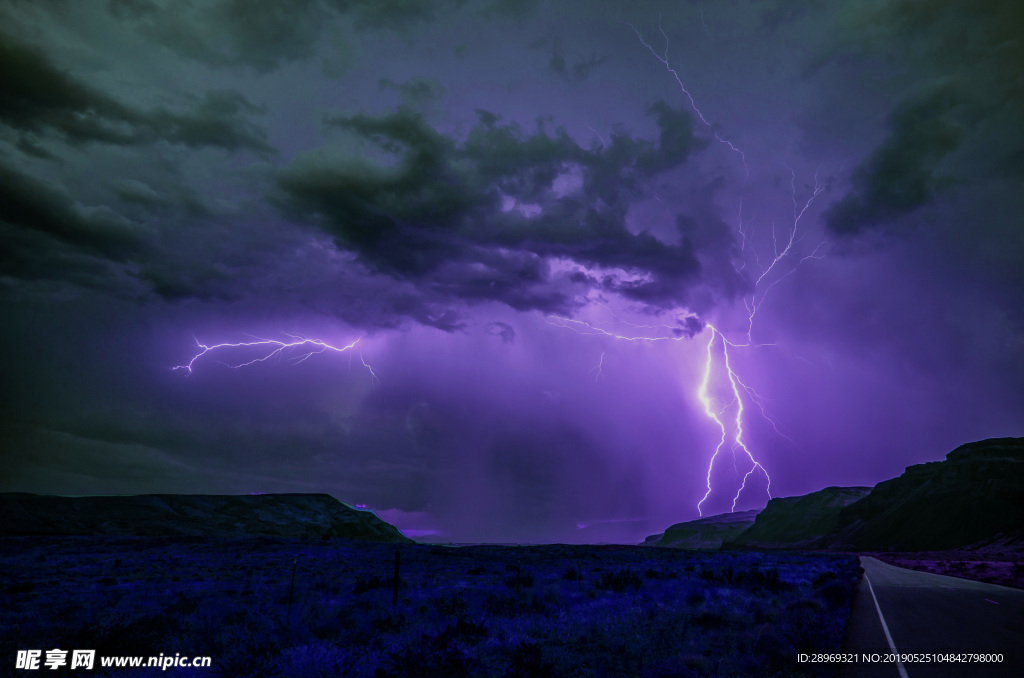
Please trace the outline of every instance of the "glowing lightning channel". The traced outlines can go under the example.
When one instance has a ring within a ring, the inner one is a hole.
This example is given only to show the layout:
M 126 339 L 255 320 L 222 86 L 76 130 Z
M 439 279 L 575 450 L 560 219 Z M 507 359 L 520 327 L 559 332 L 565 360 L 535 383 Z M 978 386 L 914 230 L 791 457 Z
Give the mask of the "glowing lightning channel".
M 777 266 L 791 255 L 793 248 L 804 236 L 798 236 L 800 221 L 819 194 L 826 190 L 827 185 L 820 182 L 818 171 L 815 172 L 812 194 L 801 205 L 796 199 L 796 172 L 786 164 L 791 174 L 791 191 L 793 206 L 793 220 L 784 247 L 780 250 L 776 231 L 773 223 L 772 235 L 774 259 L 761 272 L 753 286 L 754 291 L 749 299 L 744 299 L 744 304 L 748 314 L 748 328 L 747 335 L 748 343 L 753 343 L 752 336 L 754 318 L 772 288 L 796 271 L 802 263 L 810 259 L 820 259 L 824 257 L 821 251 L 825 243 L 819 243 L 810 254 L 804 255 L 786 271 L 769 282 L 758 295 L 758 290 Z M 745 244 L 747 234 L 743 231 L 742 217 L 740 217 L 739 230 Z
M 605 352 L 602 352 L 598 364 L 589 371 L 595 374 L 595 382 L 599 382 L 603 380 L 603 364 L 605 356 Z
M 740 156 L 746 175 L 749 176 L 749 169 L 747 165 L 745 153 L 730 141 L 720 136 L 714 125 L 708 121 L 698 107 L 692 95 L 685 86 L 680 75 L 671 65 L 668 58 L 669 40 L 661 24 L 660 14 L 658 27 L 665 41 L 665 49 L 663 54 L 659 54 L 644 38 L 634 24 L 625 22 L 633 30 L 641 44 L 659 61 L 663 64 L 668 72 L 673 76 L 681 91 L 688 99 L 692 109 L 703 124 L 711 130 L 716 140 L 725 145 Z
M 716 337 L 718 333 L 713 330 L 707 346 L 707 359 L 705 365 L 704 377 L 698 390 L 698 396 L 704 407 L 705 414 L 717 423 L 721 431 L 721 438 L 707 467 L 706 482 L 707 491 L 697 505 L 699 515 L 702 516 L 702 506 L 712 492 L 711 475 L 714 464 L 727 438 L 726 426 L 720 417 L 725 410 L 716 412 L 712 407 L 712 402 L 708 394 L 708 386 L 713 363 L 712 348 Z
M 772 344 L 754 344 L 752 337 L 755 316 L 772 288 L 795 271 L 806 260 L 823 258 L 821 243 L 782 274 L 772 274 L 785 260 L 793 258 L 793 248 L 803 237 L 800 233 L 800 222 L 819 194 L 829 187 L 820 182 L 817 171 L 811 195 L 801 203 L 797 201 L 796 172 L 787 166 L 791 174 L 791 193 L 793 205 L 793 219 L 782 249 L 773 224 L 773 258 L 767 266 L 761 266 L 757 251 L 753 249 L 754 263 L 762 270 L 752 286 L 753 292 L 749 299 L 744 299 L 748 323 L 747 344 L 737 344 L 729 341 L 723 333 L 709 323 L 704 326 L 710 333 L 707 346 L 704 373 L 697 394 L 706 414 L 719 428 L 721 436 L 708 465 L 706 477 L 706 492 L 697 505 L 699 515 L 712 492 L 711 476 L 715 463 L 730 437 L 730 427 L 726 422 L 726 411 L 735 406 L 732 439 L 733 460 L 737 450 L 742 450 L 751 464 L 733 498 L 730 510 L 734 511 L 751 475 L 759 472 L 765 476 L 767 496 L 771 499 L 771 478 L 764 466 L 757 460 L 744 439 L 743 416 L 744 412 L 743 393 L 757 406 L 778 435 L 791 439 L 782 433 L 766 411 L 763 398 L 751 387 L 742 381 L 733 368 L 729 348 L 753 347 Z M 548 323 L 583 334 L 597 335 L 625 341 L 677 341 L 692 335 L 668 325 L 636 325 L 615 319 L 638 330 L 668 330 L 671 334 L 660 336 L 620 334 L 586 322 L 558 316 L 548 316 Z M 749 171 L 744 152 L 722 137 L 702 113 L 678 72 L 668 61 L 669 40 L 659 19 L 658 27 L 665 42 L 665 50 L 661 55 L 645 39 L 635 25 L 628 23 L 640 42 L 671 74 L 700 121 L 712 131 L 716 140 L 726 145 L 740 156 L 748 177 Z M 720 408 L 708 391 L 716 362 L 714 349 L 720 338 L 722 362 L 733 400 Z M 745 251 L 749 234 L 744 224 L 741 201 L 737 214 L 741 253 Z M 600 379 L 604 356 L 603 352 L 598 366 L 592 370 Z M 709 34 L 701 8 L 701 17 L 705 32 Z M 745 259 L 739 270 L 747 265 Z
M 726 409 L 735 403 L 736 411 L 734 423 L 735 429 L 733 436 L 733 451 L 740 449 L 746 454 L 752 465 L 743 478 L 741 485 L 734 496 L 730 511 L 735 511 L 736 505 L 746 485 L 748 479 L 755 471 L 760 470 L 767 480 L 766 492 L 771 499 L 771 479 L 769 474 L 757 460 L 743 439 L 743 400 L 740 393 L 740 387 L 749 392 L 748 388 L 742 383 L 732 368 L 729 355 L 729 346 L 740 346 L 728 341 L 723 334 L 712 325 L 708 324 L 711 334 L 707 346 L 707 357 L 705 365 L 704 377 L 698 390 L 698 396 L 704 407 L 705 414 L 717 424 L 721 432 L 721 438 L 709 463 L 706 476 L 707 491 L 697 506 L 699 515 L 703 515 L 702 506 L 712 493 L 711 474 L 716 460 L 725 445 L 728 434 L 727 427 L 723 418 Z M 721 339 L 724 366 L 728 377 L 734 401 L 719 409 L 713 408 L 713 401 L 708 392 L 710 377 L 714 362 L 712 350 L 717 338 Z
M 703 9 L 703 2 L 700 5 L 700 14 L 701 22 L 705 33 L 710 39 L 711 35 L 704 18 Z
M 258 349 L 263 353 L 254 359 L 234 364 L 218 361 L 230 368 L 236 369 L 291 355 L 288 359 L 292 365 L 301 363 L 314 355 L 330 351 L 341 353 L 351 350 L 360 342 L 359 338 L 345 346 L 336 346 L 319 339 L 311 339 L 292 334 L 284 333 L 294 341 L 284 341 L 255 337 L 255 341 L 207 345 L 195 339 L 197 345 L 201 350 L 186 364 L 174 366 L 172 370 L 183 370 L 191 374 L 196 363 L 199 359 L 215 352 L 223 352 L 235 349 Z M 376 380 L 376 375 L 370 366 L 364 363 Z
M 764 475 L 767 481 L 766 492 L 771 499 L 771 478 L 764 466 L 757 460 L 744 439 L 743 417 L 744 411 L 741 389 L 761 410 L 766 419 L 778 430 L 774 422 L 765 413 L 761 397 L 741 380 L 734 370 L 730 359 L 729 348 L 751 348 L 751 344 L 737 344 L 728 340 L 722 332 L 709 323 L 703 326 L 710 332 L 703 377 L 697 393 L 707 416 L 715 422 L 721 432 L 721 437 L 709 462 L 706 477 L 707 491 L 697 505 L 699 514 L 703 515 L 702 506 L 712 493 L 711 474 L 715 463 L 730 436 L 725 417 L 728 409 L 735 406 L 734 431 L 731 437 L 733 451 L 742 450 L 752 465 L 745 474 L 732 502 L 730 509 L 734 511 L 751 475 L 758 471 Z M 585 321 L 558 316 L 550 316 L 545 319 L 549 324 L 574 331 L 580 334 L 602 336 L 618 340 L 639 342 L 678 341 L 688 338 L 688 334 L 674 334 L 659 336 L 644 334 L 624 334 L 612 331 Z M 716 362 L 713 349 L 720 338 L 723 359 L 722 364 L 728 379 L 732 400 L 719 408 L 709 393 L 712 372 Z M 616 318 L 617 321 L 637 329 L 658 329 L 674 333 L 680 328 L 669 325 L 638 325 Z M 600 373 L 606 353 L 602 353 L 599 365 L 589 371 Z
M 367 368 L 371 376 L 371 383 L 374 385 L 379 385 L 381 381 L 378 375 L 372 366 L 365 362 L 365 359 L 360 351 L 360 360 L 363 366 Z

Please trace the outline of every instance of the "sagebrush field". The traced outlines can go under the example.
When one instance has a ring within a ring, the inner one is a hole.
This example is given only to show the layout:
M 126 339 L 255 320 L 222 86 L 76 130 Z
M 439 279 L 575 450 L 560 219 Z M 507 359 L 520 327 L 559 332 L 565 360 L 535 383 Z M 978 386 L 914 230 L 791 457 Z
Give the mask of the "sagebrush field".
M 859 571 L 855 556 L 804 553 L 696 552 L 625 546 L 481 546 L 393 545 L 335 540 L 64 537 L 12 537 L 1 540 L 0 567 L 7 575 L 0 617 L 4 661 L 11 667 L 18 649 L 94 649 L 101 655 L 207 655 L 213 659 L 210 669 L 130 669 L 58 670 L 47 674 L 260 676 L 752 676 L 829 675 L 829 669 L 796 664 L 797 652 L 839 652 Z M 396 552 L 401 560 L 397 601 L 392 600 Z

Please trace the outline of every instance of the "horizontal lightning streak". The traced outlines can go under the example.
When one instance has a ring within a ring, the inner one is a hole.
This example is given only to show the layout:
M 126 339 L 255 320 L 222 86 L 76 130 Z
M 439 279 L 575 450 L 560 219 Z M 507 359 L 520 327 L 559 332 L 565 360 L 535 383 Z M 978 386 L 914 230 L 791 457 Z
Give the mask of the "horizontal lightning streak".
M 197 345 L 201 350 L 193 356 L 189 362 L 182 365 L 174 366 L 172 370 L 182 370 L 191 374 L 196 363 L 199 359 L 215 352 L 221 352 L 233 349 L 263 349 L 263 354 L 250 360 L 234 364 L 218 361 L 233 370 L 265 362 L 273 358 L 281 357 L 295 349 L 300 354 L 290 358 L 291 365 L 299 364 L 316 354 L 331 351 L 340 353 L 348 351 L 355 347 L 361 340 L 357 339 L 346 345 L 336 346 L 319 339 L 311 339 L 292 334 L 284 333 L 295 341 L 284 341 L 255 337 L 256 341 L 240 342 L 229 342 L 207 345 L 195 339 Z

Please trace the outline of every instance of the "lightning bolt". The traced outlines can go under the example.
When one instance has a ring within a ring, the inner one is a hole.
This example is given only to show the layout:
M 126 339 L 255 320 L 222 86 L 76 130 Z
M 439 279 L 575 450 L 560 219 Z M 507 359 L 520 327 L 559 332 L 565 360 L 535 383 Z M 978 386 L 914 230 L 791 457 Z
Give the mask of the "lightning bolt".
M 375 385 L 380 385 L 380 379 L 378 375 L 372 366 L 366 362 L 361 352 L 360 353 L 360 360 L 362 364 L 369 372 L 371 376 L 371 383 Z
M 284 359 L 293 365 L 300 364 L 315 355 L 327 352 L 345 353 L 356 347 L 361 339 L 357 339 L 346 345 L 335 345 L 321 339 L 310 338 L 288 333 L 283 333 L 292 340 L 286 341 L 253 337 L 254 341 L 228 342 L 207 345 L 194 338 L 199 351 L 185 364 L 174 366 L 172 370 L 180 370 L 192 375 L 198 361 L 206 357 L 212 358 L 213 354 L 232 354 L 240 352 L 250 355 L 255 352 L 257 357 L 246 360 L 232 362 L 216 361 L 234 370 L 267 362 L 273 359 Z M 379 377 L 373 367 L 367 363 L 360 352 L 360 360 L 370 373 L 372 382 L 376 385 L 380 383 Z
M 733 443 L 733 452 L 740 448 L 752 464 L 750 468 L 745 474 L 741 484 L 733 498 L 731 511 L 735 511 L 736 505 L 751 475 L 760 470 L 767 480 L 766 493 L 771 498 L 771 479 L 768 473 L 754 456 L 743 437 L 743 399 L 740 393 L 740 387 L 749 392 L 733 369 L 730 360 L 729 348 L 740 346 L 728 341 L 725 336 L 713 326 L 709 324 L 710 336 L 707 346 L 707 356 L 703 378 L 698 390 L 698 397 L 704 407 L 705 414 L 717 424 L 721 432 L 721 437 L 708 465 L 706 477 L 706 492 L 697 505 L 699 515 L 703 516 L 702 507 L 712 493 L 711 475 L 716 460 L 724 447 L 729 436 L 727 427 L 723 418 L 727 409 L 735 404 Z M 722 347 L 723 363 L 733 398 L 731 402 L 720 408 L 714 407 L 714 400 L 709 393 L 709 385 L 714 362 L 713 349 L 718 338 Z
M 771 498 L 771 478 L 767 471 L 754 455 L 744 438 L 744 394 L 761 409 L 762 413 L 778 433 L 778 428 L 764 410 L 762 397 L 742 381 L 733 367 L 729 349 L 767 346 L 771 344 L 738 344 L 728 340 L 724 334 L 708 322 L 702 331 L 709 333 L 703 377 L 696 393 L 707 417 L 714 421 L 722 434 L 708 464 L 706 476 L 706 492 L 697 505 L 698 513 L 702 516 L 703 505 L 713 492 L 711 476 L 715 463 L 730 439 L 732 452 L 741 451 L 750 464 L 732 500 L 731 509 L 734 511 L 750 477 L 758 472 L 765 476 L 767 496 Z M 546 320 L 549 324 L 581 334 L 633 342 L 681 341 L 690 337 L 685 333 L 679 333 L 679 327 L 666 324 L 655 325 L 630 323 L 616 317 L 609 311 L 617 322 L 638 330 L 658 330 L 663 334 L 617 332 L 590 322 L 559 316 L 548 316 Z M 731 400 L 722 406 L 710 393 L 712 377 L 716 364 L 720 364 Z M 599 365 L 589 371 L 600 373 L 605 355 L 603 351 Z M 715 346 L 720 346 L 721 361 L 716 361 Z M 729 425 L 727 414 L 731 407 L 734 411 Z
M 602 352 L 598 364 L 589 371 L 595 374 L 595 382 L 599 382 L 603 380 L 603 364 L 605 356 L 605 352 Z
M 703 3 L 701 3 L 699 8 L 700 12 L 701 23 L 703 28 L 706 35 L 710 38 L 711 36 L 709 29 L 705 21 L 703 10 Z
M 819 180 L 819 174 L 816 170 L 811 195 L 801 203 L 797 200 L 796 174 L 793 169 L 785 165 L 791 174 L 791 194 L 793 205 L 793 219 L 783 247 L 779 248 L 779 239 L 773 222 L 772 237 L 774 258 L 767 266 L 763 267 L 753 286 L 753 292 L 749 299 L 744 299 L 744 304 L 748 314 L 748 326 L 747 335 L 748 343 L 753 343 L 752 338 L 754 319 L 758 311 L 764 302 L 770 290 L 797 270 L 801 264 L 810 259 L 821 259 L 825 255 L 821 252 L 825 243 L 819 243 L 810 254 L 804 255 L 785 271 L 780 273 L 775 270 L 783 266 L 782 262 L 792 257 L 793 247 L 804 238 L 799 233 L 800 222 L 818 195 L 828 187 Z M 745 247 L 747 234 L 743 228 L 741 203 L 738 229 Z
M 793 216 L 790 226 L 781 241 L 773 223 L 772 230 L 772 260 L 765 266 L 761 266 L 756 249 L 751 248 L 755 262 L 761 269 L 753 283 L 751 296 L 743 300 L 747 315 L 746 344 L 739 344 L 729 341 L 724 334 L 709 324 L 711 335 L 708 341 L 704 377 L 698 389 L 698 398 L 704 406 L 705 414 L 716 423 L 721 432 L 721 437 L 709 463 L 706 476 L 707 491 L 698 504 L 698 513 L 702 515 L 702 507 L 712 493 L 711 476 L 714 464 L 729 438 L 729 430 L 723 418 L 728 407 L 735 407 L 731 451 L 742 450 L 751 464 L 733 498 L 731 507 L 733 511 L 751 476 L 759 472 L 765 476 L 767 496 L 771 498 L 771 478 L 764 466 L 756 459 L 743 437 L 744 394 L 755 405 L 777 435 L 795 443 L 788 435 L 784 434 L 765 408 L 764 399 L 756 390 L 744 382 L 733 368 L 729 349 L 770 346 L 775 344 L 755 343 L 753 337 L 755 318 L 772 288 L 791 275 L 807 260 L 823 258 L 824 243 L 819 243 L 810 253 L 797 257 L 794 249 L 805 236 L 801 231 L 801 221 L 815 200 L 827 187 L 815 172 L 814 183 L 809 196 L 803 200 L 797 198 L 796 172 L 786 164 L 791 176 L 790 184 Z M 708 392 L 710 377 L 715 361 L 714 346 L 720 338 L 722 363 L 730 387 L 732 402 L 725 406 L 716 408 Z M 741 253 L 745 252 L 750 234 L 743 220 L 742 201 L 736 214 Z M 747 262 L 744 258 L 738 270 L 744 270 Z
M 715 139 L 726 146 L 739 155 L 745 170 L 745 176 L 749 176 L 749 169 L 747 165 L 745 153 L 730 141 L 722 137 L 713 124 L 709 122 L 698 107 L 694 98 L 683 82 L 682 78 L 676 69 L 671 66 L 668 55 L 669 45 L 669 39 L 662 27 L 660 14 L 659 16 L 658 29 L 664 39 L 665 45 L 664 53 L 660 54 L 646 41 L 641 33 L 633 23 L 625 23 L 633 30 L 641 44 L 659 61 L 664 65 L 666 69 L 674 78 L 681 91 L 687 98 L 693 111 L 695 112 L 702 123 L 711 130 Z
M 704 324 L 703 331 L 708 333 L 703 377 L 697 389 L 697 396 L 707 417 L 713 421 L 720 431 L 719 441 L 708 463 L 706 475 L 706 492 L 697 504 L 698 513 L 703 516 L 703 507 L 713 492 L 712 473 L 721 454 L 729 447 L 735 466 L 737 453 L 749 463 L 730 505 L 734 510 L 753 475 L 764 475 L 765 493 L 771 499 L 771 477 L 746 442 L 744 425 L 745 401 L 753 403 L 778 435 L 787 438 L 768 414 L 762 396 L 740 378 L 733 365 L 731 350 L 774 345 L 754 344 L 753 337 L 755 319 L 771 290 L 808 260 L 824 258 L 822 242 L 808 254 L 798 257 L 795 248 L 802 239 L 801 222 L 816 199 L 829 186 L 821 182 L 816 171 L 810 195 L 801 201 L 797 198 L 796 171 L 785 165 L 789 171 L 793 216 L 787 233 L 780 237 L 773 223 L 772 230 L 772 257 L 765 267 L 761 265 L 756 248 L 750 247 L 755 265 L 760 271 L 753 282 L 751 295 L 743 300 L 747 315 L 746 344 L 731 342 L 725 334 L 709 323 Z M 692 335 L 670 325 L 635 325 L 615 318 L 619 322 L 641 331 L 630 334 L 615 331 L 583 321 L 551 315 L 547 320 L 551 324 L 580 333 L 628 341 L 677 341 Z M 671 74 L 699 120 L 712 131 L 715 139 L 739 155 L 748 178 L 749 170 L 744 152 L 722 136 L 701 111 L 679 72 L 671 64 L 669 58 L 669 39 L 662 26 L 659 15 L 658 29 L 664 39 L 665 49 L 659 54 L 632 23 L 627 23 L 641 43 Z M 737 211 L 737 227 L 742 258 L 738 270 L 746 269 L 747 244 L 752 235 L 743 219 L 743 205 L 741 201 Z M 719 390 L 725 390 L 731 399 L 724 404 L 711 394 L 713 377 L 715 372 L 724 374 L 719 381 Z M 590 371 L 600 376 L 604 358 L 603 352 L 599 365 Z M 702 24 L 707 32 L 701 7 Z M 657 329 L 659 334 L 646 332 Z

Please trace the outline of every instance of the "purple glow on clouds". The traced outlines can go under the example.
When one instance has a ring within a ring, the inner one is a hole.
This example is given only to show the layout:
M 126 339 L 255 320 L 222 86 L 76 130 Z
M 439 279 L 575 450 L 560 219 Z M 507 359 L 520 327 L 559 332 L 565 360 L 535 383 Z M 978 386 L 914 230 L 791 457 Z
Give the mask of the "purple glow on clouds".
M 136 5 L 5 6 L 0 71 L 25 77 L 0 83 L 16 104 L 0 107 L 0 300 L 7 330 L 0 338 L 5 433 L 0 489 L 74 494 L 164 492 L 328 492 L 346 503 L 366 505 L 407 533 L 444 541 L 636 541 L 677 521 L 762 506 L 769 495 L 791 496 L 833 485 L 873 484 L 973 439 L 1024 434 L 1024 232 L 1019 227 L 1024 212 L 1021 47 L 1011 28 L 1024 22 L 1017 4 L 952 2 L 924 17 L 905 0 L 870 3 L 592 3 L 443 2 L 409 15 L 386 3 L 306 3 L 281 20 L 270 3 L 250 7 L 254 21 L 233 21 L 229 3 L 184 8 L 161 1 Z

